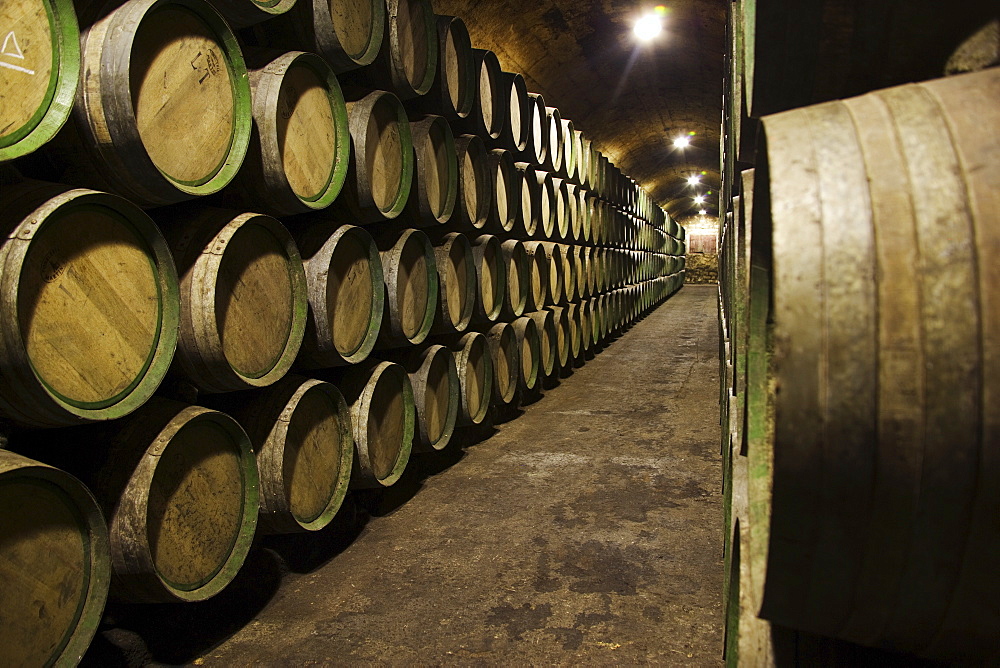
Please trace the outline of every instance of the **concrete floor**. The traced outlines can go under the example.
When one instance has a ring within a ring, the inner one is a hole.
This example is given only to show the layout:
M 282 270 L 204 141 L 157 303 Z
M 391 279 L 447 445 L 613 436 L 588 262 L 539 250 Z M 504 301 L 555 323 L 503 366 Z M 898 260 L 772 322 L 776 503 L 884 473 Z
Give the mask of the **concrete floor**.
M 722 599 L 722 507 L 719 448 L 716 286 L 688 286 L 519 413 L 491 429 L 471 434 L 446 454 L 416 457 L 400 484 L 380 495 L 353 495 L 333 527 L 313 535 L 268 538 L 253 551 L 238 579 L 215 600 L 188 606 L 113 606 L 84 664 L 310 665 L 361 664 L 612 664 L 721 665 L 723 626 Z

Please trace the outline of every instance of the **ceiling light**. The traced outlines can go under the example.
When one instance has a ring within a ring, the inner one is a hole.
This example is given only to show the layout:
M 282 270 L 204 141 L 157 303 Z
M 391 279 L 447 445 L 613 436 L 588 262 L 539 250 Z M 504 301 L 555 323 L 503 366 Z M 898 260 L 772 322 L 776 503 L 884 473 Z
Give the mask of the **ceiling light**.
M 688 177 L 687 180 L 688 185 L 692 186 L 696 186 L 700 184 L 701 176 L 696 174 Z
M 644 42 L 650 41 L 659 35 L 662 30 L 662 17 L 666 12 L 664 6 L 657 6 L 652 13 L 646 14 L 637 20 L 633 28 L 636 38 Z
M 703 216 L 707 215 L 707 211 L 704 209 L 700 209 L 698 213 L 699 213 L 699 215 Z
M 703 204 L 705 201 L 705 196 L 703 195 L 699 195 L 694 197 L 694 203 L 697 204 Z
M 673 144 L 675 148 L 684 148 L 690 145 L 690 138 L 687 136 L 682 136 L 674 139 Z

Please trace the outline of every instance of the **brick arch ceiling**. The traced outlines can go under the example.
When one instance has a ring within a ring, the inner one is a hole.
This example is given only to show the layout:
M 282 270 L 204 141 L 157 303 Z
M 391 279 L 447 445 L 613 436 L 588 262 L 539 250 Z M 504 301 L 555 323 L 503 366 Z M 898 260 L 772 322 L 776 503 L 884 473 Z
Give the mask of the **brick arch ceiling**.
M 727 2 L 720 0 L 673 0 L 665 3 L 664 31 L 654 42 L 640 46 L 632 35 L 633 22 L 657 3 L 614 0 L 431 0 L 436 13 L 461 17 L 469 30 L 474 47 L 494 50 L 504 70 L 523 74 L 530 91 L 542 94 L 548 106 L 558 107 L 563 118 L 571 119 L 615 165 L 645 188 L 654 200 L 676 217 L 685 218 L 697 210 L 686 176 L 703 172 L 709 213 L 716 214 L 719 179 L 719 149 Z M 675 150 L 672 139 L 694 131 L 690 148 Z

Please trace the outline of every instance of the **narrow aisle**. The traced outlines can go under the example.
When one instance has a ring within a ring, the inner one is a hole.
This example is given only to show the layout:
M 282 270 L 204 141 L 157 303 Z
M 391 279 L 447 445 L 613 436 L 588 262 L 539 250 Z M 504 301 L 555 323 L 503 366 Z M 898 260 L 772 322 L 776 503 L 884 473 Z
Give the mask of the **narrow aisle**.
M 328 536 L 305 536 L 270 542 L 266 554 L 286 570 L 277 589 L 260 612 L 214 650 L 207 647 L 184 658 L 209 666 L 264 664 L 607 664 L 721 665 L 722 646 L 722 503 L 719 453 L 716 287 L 687 286 L 515 418 L 501 425 L 487 438 L 445 457 L 420 457 L 408 481 L 371 507 L 374 517 L 359 512 L 360 533 L 347 546 Z

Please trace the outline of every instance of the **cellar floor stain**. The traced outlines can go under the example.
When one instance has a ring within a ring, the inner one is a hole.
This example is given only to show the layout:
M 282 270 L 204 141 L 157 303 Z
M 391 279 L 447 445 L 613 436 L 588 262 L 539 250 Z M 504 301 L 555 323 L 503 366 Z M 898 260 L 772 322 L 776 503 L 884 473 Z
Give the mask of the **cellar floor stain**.
M 444 453 L 416 456 L 400 484 L 382 493 L 352 494 L 333 526 L 317 534 L 260 539 L 236 581 L 215 599 L 197 605 L 135 606 L 112 605 L 83 665 L 232 665 L 457 664 L 722 665 L 722 504 L 719 449 L 717 287 L 690 284 L 524 407 L 500 417 L 494 427 L 467 433 Z

